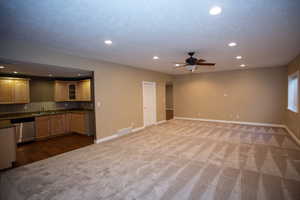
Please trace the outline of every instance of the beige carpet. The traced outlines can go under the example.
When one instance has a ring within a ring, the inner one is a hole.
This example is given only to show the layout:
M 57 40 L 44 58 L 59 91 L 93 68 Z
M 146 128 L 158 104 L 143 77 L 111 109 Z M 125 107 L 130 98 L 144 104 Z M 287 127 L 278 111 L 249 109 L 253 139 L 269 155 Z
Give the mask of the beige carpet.
M 273 128 L 202 122 L 197 121 L 173 120 L 163 124 L 151 127 L 137 133 L 126 136 L 110 142 L 90 146 L 35 163 L 11 170 L 1 174 L 1 196 L 3 200 L 11 200 L 28 199 L 33 200 L 50 199 L 60 200 L 64 199 L 73 200 L 105 199 L 110 200 L 124 199 L 137 200 L 167 200 L 171 199 L 182 200 L 189 199 L 193 200 L 204 199 L 246 199 L 253 200 L 300 199 L 300 150 L 283 129 L 279 128 Z

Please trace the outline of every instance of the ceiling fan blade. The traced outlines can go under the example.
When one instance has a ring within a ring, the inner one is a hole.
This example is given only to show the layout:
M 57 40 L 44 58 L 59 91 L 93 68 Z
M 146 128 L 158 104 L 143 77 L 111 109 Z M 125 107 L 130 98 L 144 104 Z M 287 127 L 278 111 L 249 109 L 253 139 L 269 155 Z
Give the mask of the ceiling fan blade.
M 201 63 L 207 61 L 203 59 L 199 59 L 198 58 L 197 63 Z
M 187 64 L 182 64 L 179 66 L 174 66 L 175 69 L 185 67 L 186 65 Z
M 197 63 L 197 65 L 208 66 L 215 66 L 216 63 Z
M 187 63 L 172 63 L 176 66 L 177 65 L 185 65 Z

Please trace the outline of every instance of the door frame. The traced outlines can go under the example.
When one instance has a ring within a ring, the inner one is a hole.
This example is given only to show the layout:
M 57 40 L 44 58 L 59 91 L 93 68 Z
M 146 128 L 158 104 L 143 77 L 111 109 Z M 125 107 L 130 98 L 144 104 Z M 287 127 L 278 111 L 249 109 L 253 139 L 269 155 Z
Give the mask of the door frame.
M 157 103 L 156 88 L 157 90 L 156 86 L 156 82 L 144 81 L 142 81 L 142 94 L 143 102 L 142 100 L 143 108 L 143 123 L 144 127 L 146 127 L 145 120 L 145 108 L 144 110 L 145 104 L 144 106 L 145 102 L 144 101 L 145 97 L 144 92 L 145 92 L 144 87 L 147 83 L 148 86 L 149 84 L 153 86 L 154 88 L 154 109 L 155 107 L 154 112 L 154 120 L 153 124 L 146 125 L 149 126 L 155 124 L 157 121 Z

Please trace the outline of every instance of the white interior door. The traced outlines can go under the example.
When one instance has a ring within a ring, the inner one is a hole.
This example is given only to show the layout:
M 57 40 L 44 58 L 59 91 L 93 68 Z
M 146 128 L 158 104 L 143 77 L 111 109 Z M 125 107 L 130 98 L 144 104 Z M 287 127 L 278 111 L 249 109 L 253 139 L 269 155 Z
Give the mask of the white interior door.
M 144 126 L 148 126 L 154 124 L 156 121 L 156 86 L 155 82 L 143 82 L 143 104 L 144 122 Z

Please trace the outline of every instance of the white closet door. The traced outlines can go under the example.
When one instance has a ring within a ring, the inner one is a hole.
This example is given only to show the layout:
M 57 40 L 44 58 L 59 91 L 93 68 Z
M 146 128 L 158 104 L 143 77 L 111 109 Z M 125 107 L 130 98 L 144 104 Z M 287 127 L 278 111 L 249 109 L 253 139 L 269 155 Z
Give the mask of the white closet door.
M 156 121 L 156 86 L 155 82 L 143 82 L 143 103 L 144 121 L 144 126 L 148 126 L 154 124 Z

